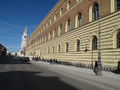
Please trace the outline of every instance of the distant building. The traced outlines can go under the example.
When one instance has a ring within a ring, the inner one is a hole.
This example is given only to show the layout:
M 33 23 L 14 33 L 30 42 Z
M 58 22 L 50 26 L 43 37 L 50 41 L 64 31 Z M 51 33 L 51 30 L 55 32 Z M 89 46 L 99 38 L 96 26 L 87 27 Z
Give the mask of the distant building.
M 27 26 L 26 26 L 22 36 L 21 46 L 21 50 L 16 54 L 19 56 L 25 56 L 26 46 L 27 33 Z
M 5 56 L 7 54 L 7 50 L 1 43 L 0 45 L 0 56 Z
M 16 53 L 12 52 L 11 53 L 10 52 L 11 56 L 15 56 Z
M 107 66 L 117 66 L 117 64 L 120 59 L 120 0 L 59 0 L 56 4 L 51 10 L 48 14 L 32 33 L 27 40 L 26 55 L 27 56 L 33 55 L 36 57 L 42 57 L 45 59 L 56 59 L 62 61 L 76 63 L 84 63 L 88 65 L 93 65 L 94 62 L 98 60 L 99 44 L 99 23 L 100 21 L 101 33 L 101 60 L 103 68 Z M 99 18 L 100 15 L 100 20 Z

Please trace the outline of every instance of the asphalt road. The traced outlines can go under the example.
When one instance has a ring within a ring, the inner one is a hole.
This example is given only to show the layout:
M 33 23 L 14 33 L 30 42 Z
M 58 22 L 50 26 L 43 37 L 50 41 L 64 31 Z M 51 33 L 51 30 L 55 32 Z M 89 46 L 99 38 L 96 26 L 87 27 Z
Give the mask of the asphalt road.
M 72 75 L 67 74 L 69 73 L 64 72 L 64 74 L 62 74 L 63 72 L 56 73 L 58 72 L 49 69 L 43 65 L 38 66 L 34 64 L 27 62 L 23 61 L 13 58 L 5 58 L 7 59 L 0 58 L 0 90 L 111 90 L 107 87 L 105 87 L 98 84 L 92 83 L 79 77 Z M 80 79 L 77 79 L 78 78 Z

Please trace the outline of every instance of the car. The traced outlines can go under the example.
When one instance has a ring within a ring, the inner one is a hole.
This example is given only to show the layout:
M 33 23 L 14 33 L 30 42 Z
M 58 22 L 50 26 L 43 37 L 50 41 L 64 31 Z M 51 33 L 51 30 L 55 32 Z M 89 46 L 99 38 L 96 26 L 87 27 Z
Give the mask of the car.
M 33 61 L 38 61 L 40 60 L 36 57 L 32 58 Z
M 29 57 L 24 57 L 24 59 L 25 61 L 30 62 L 30 61 Z

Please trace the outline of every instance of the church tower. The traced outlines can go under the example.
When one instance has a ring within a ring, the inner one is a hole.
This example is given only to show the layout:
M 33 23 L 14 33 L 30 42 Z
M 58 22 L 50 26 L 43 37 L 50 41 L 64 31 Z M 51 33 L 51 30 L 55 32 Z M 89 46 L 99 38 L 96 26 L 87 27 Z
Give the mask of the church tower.
M 22 36 L 21 49 L 21 54 L 25 55 L 26 46 L 27 34 L 27 27 L 26 25 Z

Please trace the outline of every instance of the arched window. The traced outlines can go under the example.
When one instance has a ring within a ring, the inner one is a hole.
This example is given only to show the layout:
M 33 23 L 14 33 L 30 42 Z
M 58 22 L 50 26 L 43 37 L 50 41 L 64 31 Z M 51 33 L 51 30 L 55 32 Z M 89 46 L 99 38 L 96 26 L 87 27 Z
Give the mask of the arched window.
M 43 26 L 43 32 L 45 30 L 45 26 Z
M 67 5 L 67 10 L 70 9 L 71 5 L 71 1 L 69 1 Z
M 60 43 L 58 46 L 58 53 L 60 53 Z
M 50 53 L 50 47 L 48 47 L 48 53 Z
M 120 0 L 115 0 L 115 5 L 116 11 L 119 10 L 120 10 Z
M 45 35 L 43 38 L 43 42 L 45 42 Z
M 76 0 L 77 2 L 81 0 Z
M 97 20 L 99 17 L 99 6 L 97 2 L 96 1 L 93 5 L 92 13 L 93 15 L 92 14 L 93 18 L 93 21 Z
M 50 32 L 50 39 L 52 39 L 52 32 Z
M 79 51 L 80 51 L 80 40 L 77 40 L 77 45 L 76 50 Z
M 50 23 L 51 25 L 52 21 L 50 18 Z
M 42 43 L 42 39 L 41 37 L 39 41 L 40 43 L 41 45 Z
M 48 39 L 48 34 L 46 34 L 46 42 Z
M 44 37 L 41 37 L 41 43 L 45 42 L 44 41 Z
M 57 34 L 61 35 L 62 33 L 62 24 L 60 24 L 59 29 L 59 33 Z
M 60 17 L 63 13 L 63 9 L 61 7 L 60 12 Z
M 118 32 L 117 37 L 117 48 L 120 48 L 120 32 Z
M 97 37 L 95 36 L 93 37 L 92 46 L 92 50 L 96 50 L 97 48 Z
M 47 40 L 47 36 L 45 36 L 45 43 Z
M 78 14 L 77 23 L 77 27 L 80 27 L 82 24 L 82 14 L 80 13 Z
M 49 41 L 51 37 L 50 36 L 50 31 L 48 35 L 48 39 Z
M 68 20 L 67 25 L 67 32 L 71 31 L 70 30 L 70 23 L 71 25 L 70 20 Z
M 54 22 L 56 20 L 57 16 L 56 14 L 54 17 Z
M 48 26 L 48 22 L 46 25 L 46 29 Z
M 56 36 L 56 29 L 54 29 L 53 34 L 54 39 Z
M 68 52 L 69 45 L 67 41 L 66 46 L 66 52 Z
M 41 29 L 43 33 L 43 30 L 44 26 L 41 28 Z
M 54 52 L 54 45 L 53 47 L 53 54 Z

